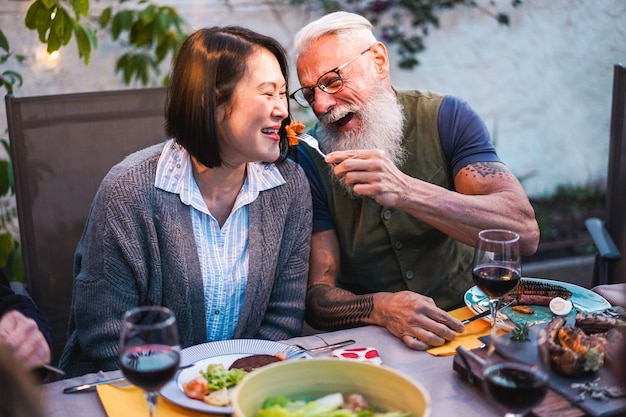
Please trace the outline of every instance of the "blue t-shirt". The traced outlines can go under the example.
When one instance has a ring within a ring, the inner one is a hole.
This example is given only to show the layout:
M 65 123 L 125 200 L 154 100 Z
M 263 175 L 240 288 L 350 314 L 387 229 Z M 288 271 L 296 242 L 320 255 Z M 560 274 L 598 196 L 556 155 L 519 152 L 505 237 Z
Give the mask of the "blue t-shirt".
M 491 141 L 489 133 L 483 121 L 473 109 L 464 101 L 452 96 L 445 96 L 440 107 L 438 117 L 438 127 L 442 150 L 448 163 L 453 177 L 464 167 L 471 163 L 482 162 L 501 162 Z M 308 154 L 296 146 L 296 160 L 304 170 L 309 180 L 313 205 L 313 232 L 334 229 L 334 223 L 328 205 L 325 188 L 313 161 Z

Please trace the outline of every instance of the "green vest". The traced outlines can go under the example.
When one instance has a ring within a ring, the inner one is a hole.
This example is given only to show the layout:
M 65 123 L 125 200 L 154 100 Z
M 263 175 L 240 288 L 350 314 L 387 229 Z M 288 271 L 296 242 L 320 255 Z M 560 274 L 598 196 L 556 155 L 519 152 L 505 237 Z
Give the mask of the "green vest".
M 370 198 L 352 198 L 335 182 L 330 179 L 330 169 L 316 153 L 304 147 L 314 160 L 323 180 L 341 249 L 341 264 L 337 285 L 357 294 L 385 291 L 395 292 L 408 289 L 433 298 L 440 308 L 447 309 L 462 303 L 464 292 L 472 285 L 471 268 L 473 248 L 456 241 L 429 225 L 400 210 L 381 206 Z M 396 90 L 405 118 L 403 145 L 407 152 L 407 159 L 402 171 L 408 175 L 453 190 L 454 185 L 449 166 L 442 151 L 438 131 L 438 111 L 444 96 L 426 91 L 404 91 Z

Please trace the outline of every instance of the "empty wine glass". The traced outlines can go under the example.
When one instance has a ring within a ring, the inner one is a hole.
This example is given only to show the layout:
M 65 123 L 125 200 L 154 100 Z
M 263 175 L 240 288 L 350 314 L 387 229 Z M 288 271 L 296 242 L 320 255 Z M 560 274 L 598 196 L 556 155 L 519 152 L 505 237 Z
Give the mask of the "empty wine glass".
M 119 350 L 119 355 L 122 372 L 129 382 L 143 389 L 148 402 L 149 416 L 156 417 L 156 404 L 159 390 L 174 376 L 178 368 L 180 359 L 180 350 L 178 332 L 175 318 L 172 312 L 167 308 L 158 306 L 142 306 L 130 310 L 125 313 L 120 337 Z
M 498 229 L 489 229 L 479 232 L 477 245 L 474 254 L 472 275 L 475 285 L 486 294 L 489 300 L 489 305 L 491 316 L 491 326 L 495 327 L 497 313 L 501 299 L 518 285 L 521 277 L 521 260 L 519 244 L 519 235 L 513 231 Z
M 488 395 L 499 407 L 505 411 L 505 417 L 521 417 L 528 411 L 540 404 L 546 396 L 549 386 L 549 355 L 545 330 L 532 327 L 528 333 L 527 340 L 519 340 L 519 335 L 514 332 L 503 332 L 492 327 L 489 349 L 483 374 L 483 384 Z

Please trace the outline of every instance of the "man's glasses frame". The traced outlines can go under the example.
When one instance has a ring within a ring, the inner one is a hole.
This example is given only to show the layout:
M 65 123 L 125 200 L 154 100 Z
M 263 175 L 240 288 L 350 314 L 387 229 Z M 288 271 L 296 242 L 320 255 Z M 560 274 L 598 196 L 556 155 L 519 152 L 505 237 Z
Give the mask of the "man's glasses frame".
M 323 74 L 319 77 L 314 85 L 301 87 L 289 96 L 289 97 L 293 99 L 300 105 L 304 107 L 309 107 L 313 104 L 308 100 L 314 98 L 314 90 L 317 86 L 322 91 L 328 94 L 334 94 L 340 91 L 343 87 L 344 83 L 340 73 L 340 71 L 366 53 L 369 52 L 374 45 L 372 45 L 345 63 Z M 334 73 L 335 77 L 330 78 L 327 82 L 323 83 L 320 81 Z

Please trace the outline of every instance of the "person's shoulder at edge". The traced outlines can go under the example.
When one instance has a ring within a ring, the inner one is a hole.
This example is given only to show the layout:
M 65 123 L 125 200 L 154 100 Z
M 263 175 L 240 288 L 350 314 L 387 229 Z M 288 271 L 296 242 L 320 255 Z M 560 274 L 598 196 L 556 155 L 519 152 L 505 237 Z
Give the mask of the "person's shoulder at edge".
M 489 131 L 485 123 L 475 110 L 463 99 L 447 94 L 443 99 L 439 110 L 438 125 L 442 149 L 451 167 L 451 172 L 455 175 L 464 167 L 471 163 L 484 162 L 502 162 L 491 139 Z
M 119 161 L 107 172 L 100 185 L 100 189 L 110 189 L 121 182 L 130 181 L 134 182 L 139 178 L 143 178 L 142 181 L 149 185 L 154 183 L 154 177 L 146 174 L 150 171 L 146 169 L 146 164 L 152 164 L 156 171 L 156 165 L 161 154 L 163 148 L 167 142 L 162 142 L 134 152 L 128 155 L 123 160 Z
M 403 95 L 409 97 L 421 97 L 429 99 L 438 99 L 442 97 L 447 97 L 447 95 L 443 93 L 431 90 L 425 89 L 414 89 L 400 88 L 393 85 L 393 90 L 399 95 Z
M 396 93 L 398 95 L 409 97 L 432 99 L 442 99 L 442 108 L 446 108 L 445 110 L 453 113 L 456 112 L 461 112 L 476 113 L 474 111 L 467 101 L 457 96 L 426 89 L 411 89 L 399 88 L 394 86 L 393 89 Z

